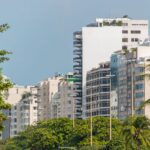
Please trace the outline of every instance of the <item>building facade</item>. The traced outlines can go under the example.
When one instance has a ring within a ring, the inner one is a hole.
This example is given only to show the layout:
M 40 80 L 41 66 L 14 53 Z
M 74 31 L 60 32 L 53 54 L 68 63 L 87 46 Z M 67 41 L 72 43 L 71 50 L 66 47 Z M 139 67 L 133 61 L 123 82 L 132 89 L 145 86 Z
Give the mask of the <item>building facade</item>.
M 17 107 L 19 108 L 17 120 L 18 124 L 18 129 L 17 133 L 18 133 L 25 130 L 29 125 L 31 125 L 35 124 L 38 120 L 37 121 L 38 117 L 37 116 L 38 112 L 37 108 L 38 104 L 37 89 L 38 88 L 32 88 L 32 92 L 24 93 L 21 100 L 20 100 L 18 104 L 14 106 L 14 111 Z
M 6 102 L 12 105 L 11 109 L 4 112 L 8 117 L 8 118 L 5 122 L 4 120 L 4 125 L 5 127 L 2 133 L 2 139 L 6 139 L 12 137 L 17 136 L 17 135 L 21 130 L 22 132 L 21 123 L 21 119 L 23 119 L 22 113 L 25 113 L 21 111 L 21 106 L 20 106 L 23 102 L 22 96 L 26 93 L 36 94 L 34 93 L 36 92 L 37 94 L 37 88 L 34 86 L 21 86 L 15 85 L 13 88 L 9 89 L 9 90 L 6 94 Z M 32 117 L 32 113 L 31 112 L 33 108 L 29 106 L 30 108 L 31 109 L 27 109 L 28 118 L 30 118 Z M 29 121 L 28 122 L 26 125 L 30 125 L 33 123 Z M 30 97 L 30 99 L 32 98 L 34 97 Z M 22 107 L 25 108 L 25 106 Z
M 132 47 L 136 47 L 139 43 L 145 40 L 148 36 L 148 21 L 146 20 L 134 20 L 127 18 L 120 18 L 112 19 L 98 18 L 95 23 L 90 24 L 85 27 L 83 27 L 81 31 L 75 32 L 74 33 L 74 66 L 74 74 L 78 80 L 76 81 L 75 86 L 76 102 L 77 100 L 78 104 L 76 107 L 76 113 L 77 111 L 76 117 L 78 117 L 85 116 L 86 98 L 86 77 L 87 71 L 96 66 L 99 62 L 103 62 L 109 60 L 110 57 L 113 52 L 117 50 L 123 49 L 127 49 Z
M 52 99 L 52 118 L 68 118 L 73 119 L 75 115 L 75 111 L 73 110 L 75 110 L 74 99 L 73 95 L 74 93 L 74 80 L 73 73 L 69 73 L 65 75 L 63 75 L 65 76 L 61 79 L 59 84 L 58 85 L 58 92 L 56 92 Z
M 148 71 L 146 65 L 150 64 L 149 60 L 150 52 L 150 47 L 144 46 L 140 46 L 136 49 L 133 49 L 129 52 L 125 54 L 122 51 L 114 53 L 111 58 L 111 63 L 113 67 L 113 72 L 116 76 L 117 81 L 115 79 L 112 83 L 112 87 L 114 91 L 116 91 L 118 99 L 118 118 L 123 119 L 130 115 L 140 115 L 142 114 L 150 118 L 149 111 L 150 111 L 150 107 L 148 106 L 141 110 L 139 109 L 142 103 L 146 100 L 150 98 L 149 90 L 150 86 L 150 81 L 148 77 L 143 75 L 145 74 L 149 74 L 149 69 Z
M 101 116 L 105 116 L 105 117 L 109 116 L 110 108 L 110 79 L 108 76 L 110 73 L 110 63 L 108 62 L 104 62 L 106 63 L 101 63 L 100 62 L 99 67 L 91 69 L 93 70 L 88 71 L 86 79 L 87 79 L 86 84 L 86 117 L 93 116 L 97 116 L 97 115 Z
M 38 120 L 42 120 L 52 118 L 52 112 L 51 114 L 52 107 L 52 103 L 51 105 L 52 99 L 54 96 L 58 91 L 58 85 L 60 81 L 60 79 L 63 77 L 60 75 L 56 75 L 56 76 L 48 78 L 48 79 L 41 81 L 38 85 L 38 96 L 39 94 L 38 99 Z

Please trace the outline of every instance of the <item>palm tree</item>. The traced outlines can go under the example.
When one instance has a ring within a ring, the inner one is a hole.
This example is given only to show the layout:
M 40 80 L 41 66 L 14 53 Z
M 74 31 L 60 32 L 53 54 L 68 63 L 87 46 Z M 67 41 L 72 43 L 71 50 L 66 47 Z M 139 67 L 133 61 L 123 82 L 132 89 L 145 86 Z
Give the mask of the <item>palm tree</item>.
M 123 123 L 123 126 L 122 133 L 125 140 L 125 144 L 126 150 L 133 149 L 141 150 L 142 145 L 143 146 L 149 149 L 150 149 L 150 120 L 144 116 L 140 116 L 136 117 L 138 116 L 130 117 L 132 116 L 128 117 Z
M 145 101 L 144 101 L 139 108 L 140 109 L 144 108 L 145 106 L 150 105 L 150 99 L 149 99 Z

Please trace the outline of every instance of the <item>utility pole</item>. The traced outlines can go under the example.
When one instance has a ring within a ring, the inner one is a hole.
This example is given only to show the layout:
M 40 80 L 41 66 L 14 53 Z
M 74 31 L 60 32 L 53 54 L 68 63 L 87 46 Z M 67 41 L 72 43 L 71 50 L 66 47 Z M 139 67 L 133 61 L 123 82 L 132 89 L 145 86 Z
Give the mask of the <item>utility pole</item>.
M 112 108 L 112 104 L 111 100 L 112 102 L 111 89 L 111 78 L 115 76 L 116 75 L 109 74 L 111 75 L 105 75 L 110 78 L 110 85 L 109 83 L 110 87 L 110 109 L 109 122 L 109 139 L 112 140 L 112 113 L 111 106 Z
M 92 85 L 91 92 L 91 98 L 90 111 L 90 116 L 91 114 L 90 119 L 90 127 L 91 131 L 90 135 L 91 133 L 90 140 L 90 144 L 92 148 L 93 142 L 93 124 L 92 111 L 93 111 L 92 108 L 92 97 L 93 91 L 92 92 L 93 88 L 93 87 Z

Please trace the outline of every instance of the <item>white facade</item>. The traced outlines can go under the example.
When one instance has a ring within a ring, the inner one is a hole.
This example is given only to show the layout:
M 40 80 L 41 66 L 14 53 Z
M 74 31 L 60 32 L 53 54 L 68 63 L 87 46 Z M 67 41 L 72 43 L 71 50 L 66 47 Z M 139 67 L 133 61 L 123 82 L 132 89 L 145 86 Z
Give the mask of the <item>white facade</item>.
M 18 123 L 18 131 L 16 132 L 20 132 L 26 129 L 28 127 L 26 126 L 32 125 L 37 122 L 37 113 L 38 115 L 37 108 L 38 103 L 37 98 L 37 88 L 32 88 L 32 92 L 30 93 L 25 93 L 24 98 L 22 98 L 16 106 L 19 108 L 18 115 L 17 121 Z
M 83 107 L 85 106 L 86 90 L 85 91 L 86 77 L 87 71 L 88 71 L 99 64 L 99 62 L 103 62 L 109 60 L 110 56 L 113 51 L 118 50 L 122 48 L 122 27 L 85 27 L 83 28 L 82 29 L 82 57 L 82 81 L 83 97 L 82 95 L 83 103 Z M 84 108 L 83 110 L 85 110 Z
M 37 94 L 37 88 L 33 86 L 20 86 L 16 85 L 12 88 L 10 88 L 6 95 L 6 102 L 12 105 L 11 109 L 6 111 L 5 113 L 7 114 L 8 118 L 4 123 L 5 128 L 2 134 L 3 138 L 5 139 L 7 138 L 16 136 L 18 133 L 18 132 L 22 131 L 21 126 L 21 119 L 25 119 L 23 115 L 22 116 L 22 111 L 20 107 L 23 105 L 22 96 L 26 93 Z M 28 118 L 32 118 L 32 108 L 33 110 L 32 106 L 30 109 L 27 109 Z M 30 121 L 28 121 L 28 124 L 25 126 L 30 125 L 34 122 Z M 34 100 L 33 97 L 31 97 L 29 98 Z M 36 117 L 37 119 L 37 115 L 36 113 Z M 25 113 L 24 111 L 23 113 Z

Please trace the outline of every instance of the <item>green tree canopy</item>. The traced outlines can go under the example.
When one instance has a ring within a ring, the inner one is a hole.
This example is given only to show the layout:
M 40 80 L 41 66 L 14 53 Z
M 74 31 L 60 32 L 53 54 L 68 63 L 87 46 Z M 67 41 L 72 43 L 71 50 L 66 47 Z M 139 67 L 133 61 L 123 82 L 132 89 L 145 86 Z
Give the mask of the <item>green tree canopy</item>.
M 10 107 L 10 105 L 9 104 L 5 102 L 5 92 L 8 91 L 9 88 L 12 87 L 12 84 L 10 80 L 8 79 L 3 75 L 1 70 L 3 69 L 1 67 L 0 70 L 0 132 L 3 128 L 3 124 L 2 126 L 4 120 L 6 120 L 6 116 L 4 115 L 2 111 L 6 109 L 9 109 Z M 11 53 L 5 50 L 0 50 L 0 63 L 2 63 L 10 59 L 6 56 Z M 8 24 L 3 24 L 1 25 L 0 26 L 0 32 L 4 32 L 5 31 L 9 28 Z
M 22 149 L 27 150 L 29 149 L 34 150 L 42 150 L 57 149 L 60 147 L 75 147 L 78 149 L 85 149 L 90 148 L 90 119 L 80 120 L 75 120 L 75 127 L 73 128 L 72 124 L 72 120 L 65 118 L 61 118 L 57 119 L 54 119 L 42 121 L 33 126 L 29 126 L 24 132 L 22 132 L 16 137 L 12 139 L 7 141 L 7 146 L 9 149 L 9 145 Z M 103 147 L 108 143 L 109 143 L 109 118 L 99 117 L 93 117 L 93 150 L 96 148 L 97 150 L 102 148 Z M 113 132 L 112 130 L 112 135 L 114 138 L 119 136 L 121 129 L 121 124 L 119 120 L 113 119 L 113 121 L 112 121 L 114 125 L 112 126 Z

